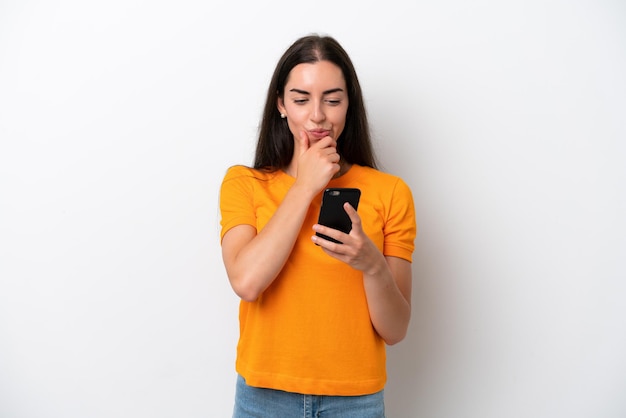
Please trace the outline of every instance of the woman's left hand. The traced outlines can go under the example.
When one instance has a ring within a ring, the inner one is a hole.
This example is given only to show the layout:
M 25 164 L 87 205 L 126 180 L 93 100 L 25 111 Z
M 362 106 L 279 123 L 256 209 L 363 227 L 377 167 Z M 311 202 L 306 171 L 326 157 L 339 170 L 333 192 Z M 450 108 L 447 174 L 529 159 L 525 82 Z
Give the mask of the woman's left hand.
M 349 234 L 318 224 L 313 225 L 314 231 L 335 239 L 341 242 L 341 244 L 330 241 L 316 235 L 312 235 L 312 241 L 320 246 L 326 253 L 335 258 L 348 264 L 358 270 L 365 272 L 371 272 L 379 268 L 380 264 L 385 262 L 383 255 L 363 230 L 362 226 L 361 219 L 356 210 L 348 203 L 344 203 L 344 209 L 352 221 L 352 228 Z
M 343 243 L 336 243 L 314 235 L 312 241 L 322 247 L 323 251 L 329 255 L 348 264 L 354 268 L 363 272 L 363 281 L 371 322 L 378 334 L 390 345 L 397 343 L 405 337 L 411 314 L 411 263 L 406 260 L 391 256 L 385 257 L 363 230 L 360 216 L 357 212 L 348 202 L 343 205 L 352 222 L 352 229 L 349 234 L 318 224 L 313 225 L 314 231 L 335 239 Z

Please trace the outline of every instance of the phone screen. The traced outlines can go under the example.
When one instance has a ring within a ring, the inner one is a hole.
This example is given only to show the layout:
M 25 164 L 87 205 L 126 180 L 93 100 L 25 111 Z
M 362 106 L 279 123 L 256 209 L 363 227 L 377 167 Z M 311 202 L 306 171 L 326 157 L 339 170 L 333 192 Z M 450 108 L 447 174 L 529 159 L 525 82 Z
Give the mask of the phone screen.
M 346 201 L 357 210 L 361 193 L 359 189 L 355 188 L 329 188 L 324 190 L 318 222 L 320 224 L 335 229 L 339 230 L 345 233 L 349 233 L 352 228 L 352 223 L 343 206 Z M 316 233 L 316 235 L 333 242 L 342 244 L 341 242 L 320 233 Z

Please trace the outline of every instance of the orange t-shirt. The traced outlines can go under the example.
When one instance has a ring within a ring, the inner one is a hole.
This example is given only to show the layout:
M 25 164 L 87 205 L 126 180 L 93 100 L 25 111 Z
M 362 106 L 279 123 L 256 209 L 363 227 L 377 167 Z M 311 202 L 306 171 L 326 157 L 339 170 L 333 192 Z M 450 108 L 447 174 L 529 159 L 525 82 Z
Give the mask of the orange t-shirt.
M 329 256 L 311 241 L 321 202 L 321 192 L 313 201 L 291 254 L 280 274 L 255 302 L 240 302 L 240 336 L 237 350 L 236 371 L 245 378 L 248 385 L 314 395 L 361 395 L 374 393 L 383 389 L 386 381 L 385 343 L 371 325 L 361 272 Z M 411 190 L 400 178 L 371 168 L 354 165 L 346 174 L 330 181 L 328 187 L 356 187 L 362 191 L 358 211 L 364 231 L 384 255 L 397 257 L 412 261 L 416 229 L 414 208 Z M 241 166 L 234 166 L 229 169 L 222 183 L 220 198 L 222 237 L 232 227 L 243 224 L 253 225 L 259 232 L 274 214 L 295 179 L 282 171 L 268 173 Z

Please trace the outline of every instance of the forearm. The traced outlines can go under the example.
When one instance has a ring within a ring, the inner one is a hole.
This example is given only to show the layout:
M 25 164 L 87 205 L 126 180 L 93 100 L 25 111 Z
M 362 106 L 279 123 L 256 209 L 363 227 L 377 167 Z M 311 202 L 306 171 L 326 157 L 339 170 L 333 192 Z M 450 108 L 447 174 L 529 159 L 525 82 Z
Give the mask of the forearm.
M 290 255 L 309 208 L 313 195 L 305 189 L 293 186 L 287 193 L 284 199 L 264 228 L 237 251 L 231 262 L 227 263 L 227 270 L 231 284 L 238 295 L 244 299 L 250 301 L 254 300 L 270 285 L 280 272 L 286 261 Z
M 394 276 L 397 276 L 404 287 L 404 291 L 410 295 L 410 283 L 411 279 L 410 264 L 401 260 L 390 258 L 385 258 L 381 253 L 380 258 L 375 264 L 375 268 L 369 270 L 362 275 L 372 324 L 380 336 L 390 345 L 398 343 L 405 337 L 409 324 L 411 313 L 410 299 L 403 294 Z M 398 262 L 407 264 L 398 267 Z M 389 261 L 397 265 L 390 266 Z

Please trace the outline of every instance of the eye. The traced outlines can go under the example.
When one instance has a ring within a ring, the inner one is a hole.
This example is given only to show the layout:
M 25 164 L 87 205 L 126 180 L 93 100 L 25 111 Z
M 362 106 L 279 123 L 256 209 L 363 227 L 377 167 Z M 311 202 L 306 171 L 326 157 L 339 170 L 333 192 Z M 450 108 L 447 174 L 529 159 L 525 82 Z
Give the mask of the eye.
M 337 99 L 327 99 L 326 101 L 329 105 L 333 106 L 337 106 L 341 104 L 341 100 Z
M 300 105 L 305 103 L 309 100 L 305 98 L 301 99 L 293 99 L 293 102 L 296 104 L 300 104 Z

